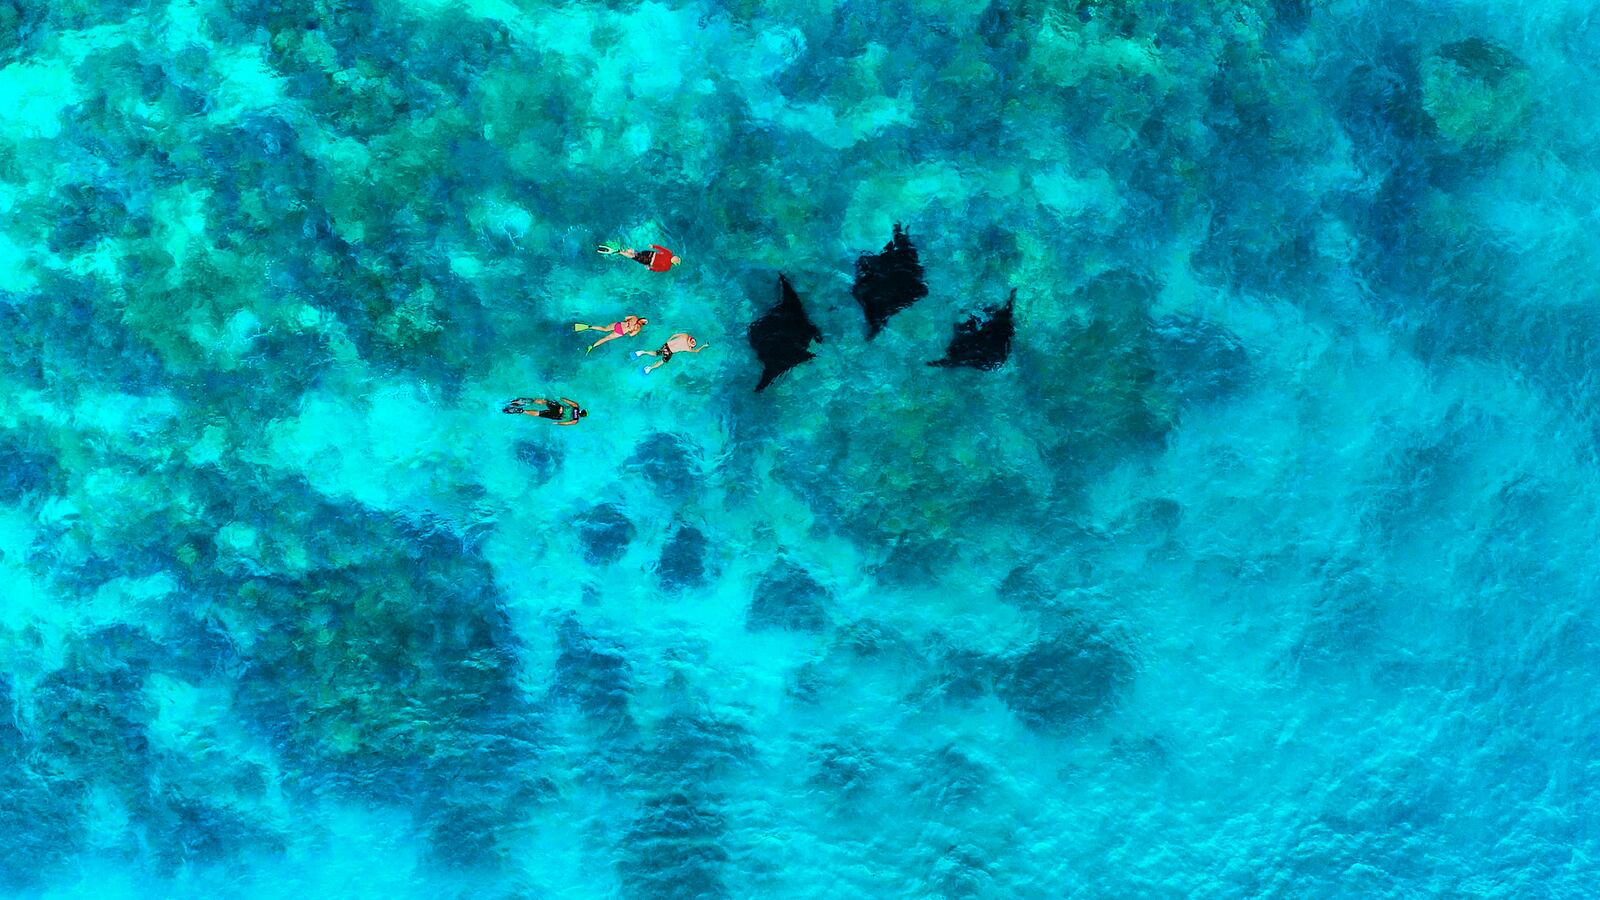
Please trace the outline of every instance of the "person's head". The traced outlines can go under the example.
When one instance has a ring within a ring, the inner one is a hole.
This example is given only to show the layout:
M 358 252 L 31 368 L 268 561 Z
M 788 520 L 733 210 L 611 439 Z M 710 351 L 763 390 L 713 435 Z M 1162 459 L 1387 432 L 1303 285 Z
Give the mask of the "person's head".
M 577 413 L 580 418 L 587 417 L 588 413 L 586 409 L 579 408 Z
M 674 265 L 679 265 L 682 261 L 681 257 L 674 255 L 671 258 L 671 263 Z

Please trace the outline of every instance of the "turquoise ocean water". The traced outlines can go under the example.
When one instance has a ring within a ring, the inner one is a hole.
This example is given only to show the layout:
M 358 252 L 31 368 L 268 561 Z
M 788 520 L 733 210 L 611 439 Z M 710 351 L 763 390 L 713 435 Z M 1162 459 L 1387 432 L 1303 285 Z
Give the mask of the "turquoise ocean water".
M 0 5 L 0 897 L 29 898 L 1586 897 L 1600 885 L 1599 383 L 1600 16 L 1591 2 L 829 0 L 540 4 L 523 0 L 11 0 Z M 851 291 L 859 257 L 882 250 L 899 222 L 918 251 L 929 293 L 872 337 Z M 824 340 L 762 393 L 748 326 L 777 301 L 783 274 Z M 999 369 L 932 367 L 961 322 L 1015 293 L 1016 338 Z M 512 396 L 572 396 L 593 413 L 575 428 L 499 412 Z M 590 251 L 600 239 L 670 246 L 685 262 L 665 275 Z M 682 330 L 711 345 L 644 376 L 628 353 Z M 586 353 L 571 324 L 648 315 L 646 334 Z

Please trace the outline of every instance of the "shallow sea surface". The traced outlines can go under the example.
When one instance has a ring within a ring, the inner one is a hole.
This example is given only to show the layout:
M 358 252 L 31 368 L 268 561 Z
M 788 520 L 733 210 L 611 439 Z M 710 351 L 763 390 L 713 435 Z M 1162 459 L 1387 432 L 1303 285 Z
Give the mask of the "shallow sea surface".
M 1600 305 L 1600 17 L 1592 3 L 1078 0 L 555 3 L 429 0 L 0 1 L 0 895 L 20 898 L 1583 897 L 1600 885 L 1600 548 Z M 883 249 L 900 223 L 918 252 L 929 292 L 872 336 L 851 290 L 859 257 Z M 777 301 L 782 274 L 824 339 L 762 393 L 748 326 Z M 1016 338 L 998 369 L 932 367 L 962 322 L 1015 293 Z M 575 428 L 500 413 L 512 396 L 573 397 L 592 412 Z M 670 246 L 685 262 L 664 275 L 591 249 L 602 240 Z M 645 334 L 586 352 L 573 322 L 608 323 L 629 312 L 650 317 Z M 645 376 L 630 354 L 681 330 L 710 345 Z

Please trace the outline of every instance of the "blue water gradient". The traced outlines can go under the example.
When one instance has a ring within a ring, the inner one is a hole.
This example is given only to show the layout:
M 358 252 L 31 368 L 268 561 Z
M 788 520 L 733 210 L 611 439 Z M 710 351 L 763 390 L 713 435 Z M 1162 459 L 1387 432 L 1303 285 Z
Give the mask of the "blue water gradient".
M 0 896 L 24 898 L 1587 897 L 1600 882 L 1600 584 L 1600 278 L 1600 20 L 1591 3 L 1081 0 L 540 3 L 522 0 L 178 0 L 162 3 L 0 1 L 0 710 Z M 900 223 L 916 248 L 929 291 L 873 333 L 851 291 L 859 257 L 882 250 Z M 825 339 L 763 391 L 747 328 L 775 302 L 781 273 Z M 999 368 L 932 367 L 961 325 L 1015 295 L 1015 341 Z M 513 396 L 574 397 L 592 413 L 574 428 L 499 413 Z M 591 249 L 602 240 L 667 245 L 685 261 L 664 275 Z M 630 355 L 682 330 L 710 345 L 645 375 Z M 595 348 L 571 326 L 648 316 L 645 334 Z

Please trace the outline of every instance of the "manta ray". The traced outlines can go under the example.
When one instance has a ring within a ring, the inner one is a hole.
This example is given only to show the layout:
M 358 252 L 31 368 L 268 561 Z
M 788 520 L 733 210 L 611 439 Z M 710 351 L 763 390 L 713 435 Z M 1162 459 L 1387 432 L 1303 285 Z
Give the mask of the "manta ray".
M 779 301 L 749 327 L 749 341 L 763 367 L 761 379 L 754 391 L 760 392 L 782 374 L 815 357 L 810 348 L 812 341 L 823 342 L 821 332 L 808 317 L 800 299 L 786 278 L 780 274 L 778 283 Z
M 908 307 L 929 294 L 916 248 L 911 244 L 908 233 L 896 222 L 891 240 L 879 254 L 864 254 L 858 258 L 852 294 L 865 313 L 868 324 L 868 340 L 872 340 L 885 326 L 890 317 Z
M 930 362 L 929 365 L 946 367 L 963 366 L 991 371 L 1003 365 L 1008 359 L 1015 330 L 1014 319 L 1015 288 L 1001 307 L 986 309 L 982 315 L 972 315 L 958 325 L 954 336 L 948 346 L 944 358 Z

